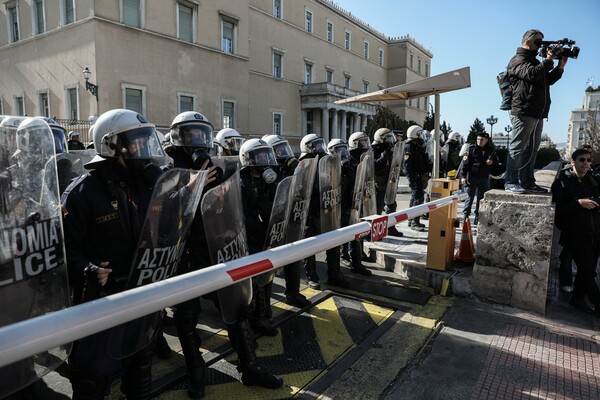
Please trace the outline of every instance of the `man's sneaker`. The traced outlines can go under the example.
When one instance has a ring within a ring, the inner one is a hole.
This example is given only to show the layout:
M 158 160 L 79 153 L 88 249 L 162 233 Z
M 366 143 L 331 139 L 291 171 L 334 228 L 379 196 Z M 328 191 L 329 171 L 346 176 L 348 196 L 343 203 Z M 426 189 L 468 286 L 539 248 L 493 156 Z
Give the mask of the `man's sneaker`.
M 319 280 L 316 280 L 308 279 L 308 286 L 312 289 L 316 290 L 320 290 L 320 285 L 318 281 Z
M 541 194 L 544 193 L 548 193 L 548 189 L 541 187 L 535 184 L 532 185 L 525 188 L 525 191 L 529 193 L 537 193 Z
M 525 192 L 525 190 L 521 187 L 518 185 L 514 184 L 510 184 L 505 186 L 505 191 L 510 193 L 517 194 L 524 194 Z

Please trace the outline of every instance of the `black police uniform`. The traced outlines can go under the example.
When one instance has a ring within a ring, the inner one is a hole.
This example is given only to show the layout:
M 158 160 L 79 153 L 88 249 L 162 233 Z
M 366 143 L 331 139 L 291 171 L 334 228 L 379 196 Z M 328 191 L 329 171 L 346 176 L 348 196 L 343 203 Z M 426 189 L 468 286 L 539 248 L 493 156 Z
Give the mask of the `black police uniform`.
M 483 148 L 474 144 L 469 146 L 468 153 L 463 156 L 463 163 L 461 169 L 461 176 L 467 180 L 467 192 L 469 196 L 464 205 L 463 214 L 464 218 L 468 218 L 471 212 L 472 204 L 475 197 L 477 194 L 477 200 L 474 212 L 477 223 L 480 202 L 483 197 L 485 192 L 489 190 L 489 177 L 491 170 L 491 165 L 487 165 L 487 160 L 492 159 L 492 165 L 499 163 L 496 155 L 494 146 L 488 142 Z
M 372 145 L 375 162 L 375 178 L 376 200 L 377 214 L 387 214 L 395 212 L 397 209 L 397 204 L 395 200 L 392 204 L 385 204 L 385 196 L 390 173 L 394 150 L 394 145 L 387 143 L 377 143 Z M 400 237 L 404 235 L 398 231 L 395 226 L 388 227 L 388 235 Z
M 408 139 L 405 144 L 404 153 L 404 162 L 403 166 L 404 172 L 408 179 L 411 190 L 411 197 L 409 205 L 411 207 L 424 203 L 425 189 L 423 186 L 424 178 L 431 170 L 427 154 L 422 144 L 422 139 Z M 419 228 L 425 227 L 420 222 L 420 218 L 416 217 L 411 221 L 409 221 L 409 225 Z
M 117 164 L 116 160 L 108 159 L 91 172 L 73 181 L 62 195 L 63 219 L 69 276 L 73 291 L 73 300 L 75 304 L 93 300 L 101 296 L 116 293 L 124 290 L 134 254 L 152 193 L 152 187 L 129 170 Z M 107 330 L 76 341 L 69 359 L 71 381 L 73 388 L 73 399 L 103 399 L 110 389 L 111 382 L 122 375 L 121 391 L 130 398 L 143 399 L 150 397 L 151 371 L 154 343 L 150 344 L 122 361 L 111 359 L 106 352 L 111 330 Z M 95 272 L 87 280 L 85 270 L 91 263 L 96 264 L 108 260 L 111 272 L 105 285 L 100 287 Z

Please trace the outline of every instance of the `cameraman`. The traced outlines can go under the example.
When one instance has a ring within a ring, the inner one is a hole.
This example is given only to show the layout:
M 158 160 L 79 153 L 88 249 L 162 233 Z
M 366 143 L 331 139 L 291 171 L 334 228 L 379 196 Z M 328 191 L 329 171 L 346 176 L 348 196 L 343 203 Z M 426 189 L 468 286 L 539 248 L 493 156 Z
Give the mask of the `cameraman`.
M 549 50 L 546 58 L 540 62 L 536 57 L 544 36 L 540 30 L 527 30 L 522 39 L 522 46 L 517 49 L 517 54 L 509 61 L 508 70 L 510 84 L 512 89 L 511 122 L 513 127 L 506 167 L 505 190 L 514 194 L 531 193 L 546 193 L 548 189 L 542 188 L 535 183 L 534 172 L 534 166 L 541 139 L 541 135 L 543 127 L 543 119 L 548 117 L 550 102 L 550 95 L 549 86 L 561 79 L 568 57 L 562 57 L 555 68 L 553 61 L 559 57 L 562 47 L 558 46 Z
M 587 312 L 593 311 L 587 306 L 586 297 L 595 307 L 595 312 L 600 314 L 600 291 L 595 279 L 597 262 L 600 255 L 600 177 L 595 176 L 591 171 L 591 164 L 592 160 L 590 150 L 581 148 L 574 151 L 572 155 L 572 170 L 560 173 L 552 185 L 552 191 L 553 201 L 556 205 L 555 224 L 561 232 L 560 243 L 564 248 L 570 252 L 577 267 L 577 273 L 575 279 L 570 305 Z

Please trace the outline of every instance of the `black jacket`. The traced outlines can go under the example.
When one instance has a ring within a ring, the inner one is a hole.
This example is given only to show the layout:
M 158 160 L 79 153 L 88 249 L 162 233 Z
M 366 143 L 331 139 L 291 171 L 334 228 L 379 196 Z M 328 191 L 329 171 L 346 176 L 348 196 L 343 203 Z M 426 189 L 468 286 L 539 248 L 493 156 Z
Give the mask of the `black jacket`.
M 408 140 L 405 145 L 404 152 L 403 169 L 410 182 L 420 180 L 422 175 L 431 172 L 431 166 L 429 163 L 429 159 L 421 140 Z
M 486 162 L 491 157 L 493 164 L 498 164 L 498 159 L 495 153 L 495 147 L 489 144 L 482 148 L 474 144 L 469 147 L 468 154 L 463 156 L 463 161 L 460 173 L 462 177 L 469 179 L 470 177 L 477 178 L 488 178 L 491 171 L 491 165 L 487 165 Z
M 516 54 L 510 61 L 508 67 L 509 77 L 513 93 L 511 107 L 511 115 L 535 117 L 540 119 L 547 118 L 551 102 L 549 86 L 558 81 L 562 76 L 563 72 L 562 68 L 554 67 L 553 61 L 548 59 L 544 59 L 540 62 L 536 57 L 537 51 L 526 49 L 519 47 Z
M 561 238 L 565 235 L 600 235 L 600 207 L 590 210 L 584 208 L 579 204 L 578 199 L 587 198 L 592 198 L 600 195 L 600 178 L 589 172 L 580 180 L 571 169 L 561 170 L 552 186 L 552 197 L 553 201 L 556 205 L 555 222 L 557 228 L 561 230 Z

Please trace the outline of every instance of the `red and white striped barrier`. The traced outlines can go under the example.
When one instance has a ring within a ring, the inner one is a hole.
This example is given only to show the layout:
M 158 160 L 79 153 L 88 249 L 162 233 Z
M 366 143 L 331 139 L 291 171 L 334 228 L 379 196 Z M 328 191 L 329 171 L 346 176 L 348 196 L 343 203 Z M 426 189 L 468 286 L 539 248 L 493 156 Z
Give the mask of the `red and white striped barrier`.
M 350 241 L 369 235 L 371 231 L 370 222 L 361 222 L 356 224 L 245 257 L 133 289 L 6 326 L 0 328 L 0 368 L 33 355 L 76 340 L 165 308 L 228 286 L 234 283 L 289 264 Z M 468 197 L 465 192 L 387 215 L 388 224 L 392 225 L 418 216 Z

